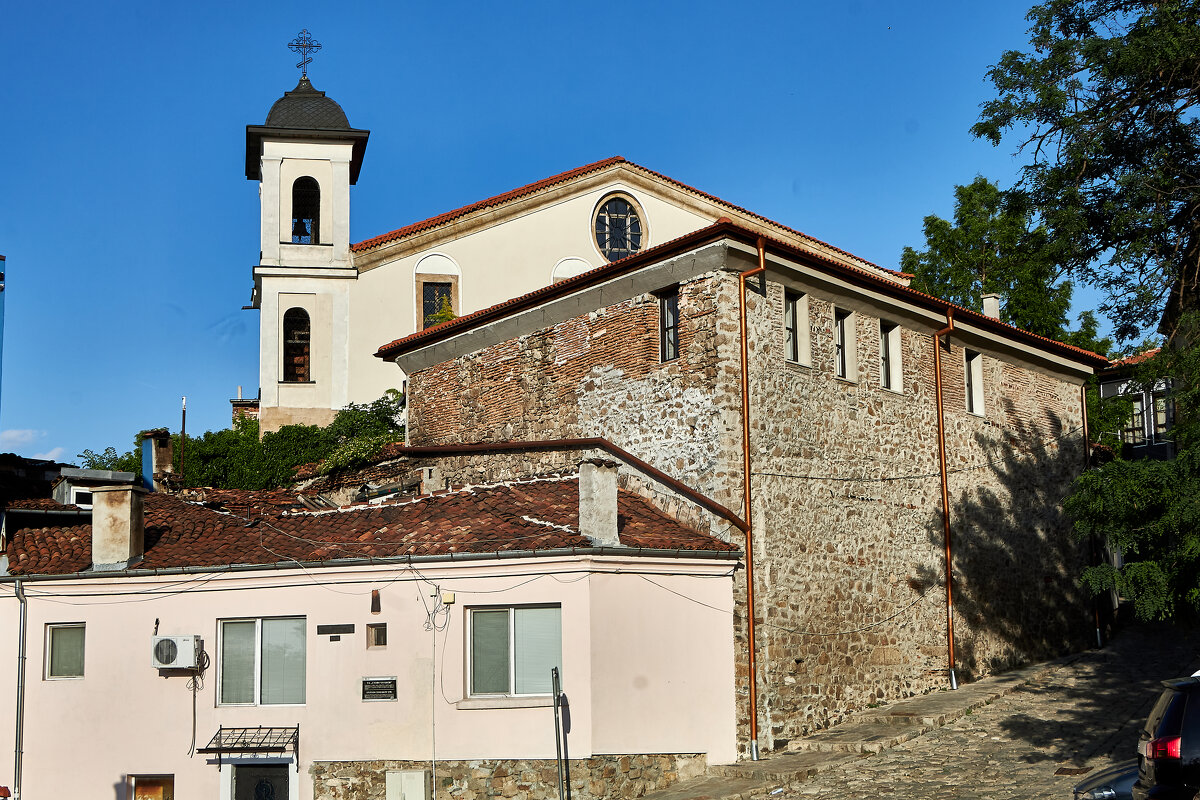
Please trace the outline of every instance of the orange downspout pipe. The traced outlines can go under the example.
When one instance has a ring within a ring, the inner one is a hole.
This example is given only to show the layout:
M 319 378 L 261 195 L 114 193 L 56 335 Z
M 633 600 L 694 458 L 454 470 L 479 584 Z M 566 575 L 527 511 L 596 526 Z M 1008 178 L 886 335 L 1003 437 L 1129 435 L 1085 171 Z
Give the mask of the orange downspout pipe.
M 748 334 L 746 296 L 746 279 L 765 272 L 765 238 L 759 237 L 757 241 L 758 264 L 756 268 L 741 273 L 739 277 L 741 372 L 742 431 L 744 492 L 745 550 L 747 579 L 749 702 L 750 706 L 750 747 L 752 760 L 759 761 L 758 738 L 754 584 L 753 527 L 751 496 L 750 427 L 749 417 Z
M 952 560 L 950 515 L 948 486 L 941 356 L 941 338 L 954 331 L 953 309 L 947 309 L 947 326 L 935 333 L 933 341 L 934 347 L 935 391 L 936 396 L 942 503 L 942 511 L 946 562 L 945 571 L 946 579 L 948 666 L 951 688 L 957 690 L 953 621 Z

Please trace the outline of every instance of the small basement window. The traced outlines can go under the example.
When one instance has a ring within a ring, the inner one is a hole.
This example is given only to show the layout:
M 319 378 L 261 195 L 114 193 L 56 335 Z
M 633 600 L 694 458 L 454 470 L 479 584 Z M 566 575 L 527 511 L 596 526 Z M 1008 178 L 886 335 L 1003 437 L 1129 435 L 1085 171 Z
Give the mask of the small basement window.
M 174 775 L 129 775 L 130 789 L 126 795 L 133 800 L 174 800 Z

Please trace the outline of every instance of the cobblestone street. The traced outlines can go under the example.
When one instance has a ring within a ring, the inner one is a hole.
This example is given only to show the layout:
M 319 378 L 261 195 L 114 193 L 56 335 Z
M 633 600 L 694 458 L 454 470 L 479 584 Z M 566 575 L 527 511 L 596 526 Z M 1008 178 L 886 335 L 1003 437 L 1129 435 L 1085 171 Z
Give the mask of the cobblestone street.
M 908 800 L 1036 798 L 1070 798 L 1073 785 L 1098 770 L 1133 757 L 1139 728 L 1158 693 L 1158 681 L 1187 674 L 1199 667 L 1200 642 L 1194 631 L 1187 634 L 1159 626 L 1129 626 L 1108 649 L 1083 653 L 1077 660 L 1042 674 L 1037 680 L 952 723 L 878 754 L 851 760 L 773 795 L 782 798 L 812 799 L 881 797 Z

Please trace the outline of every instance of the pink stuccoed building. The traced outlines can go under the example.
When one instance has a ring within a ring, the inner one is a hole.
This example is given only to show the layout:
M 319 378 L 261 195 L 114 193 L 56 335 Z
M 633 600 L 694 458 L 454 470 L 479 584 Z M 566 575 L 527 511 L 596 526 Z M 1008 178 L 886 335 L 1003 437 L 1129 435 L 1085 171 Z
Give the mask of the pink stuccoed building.
M 585 459 L 575 472 L 550 477 L 389 497 L 321 512 L 232 492 L 204 505 L 130 486 L 95 489 L 91 513 L 67 507 L 8 515 L 0 591 L 0 637 L 11 656 L 0 662 L 0 749 L 16 757 L 0 769 L 0 782 L 24 797 L 211 798 L 396 798 L 481 796 L 512 784 L 528 797 L 557 796 L 555 720 L 550 669 L 558 666 L 569 702 L 571 778 L 577 798 L 656 788 L 736 758 L 732 576 L 740 555 L 734 547 L 670 517 L 644 497 L 617 488 L 615 463 Z

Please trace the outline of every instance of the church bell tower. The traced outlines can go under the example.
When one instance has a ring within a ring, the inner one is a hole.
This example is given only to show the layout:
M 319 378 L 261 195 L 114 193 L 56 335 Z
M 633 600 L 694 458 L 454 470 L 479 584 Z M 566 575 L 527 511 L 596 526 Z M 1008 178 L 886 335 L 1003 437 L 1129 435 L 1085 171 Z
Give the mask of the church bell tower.
M 310 84 L 306 69 L 319 45 L 304 31 L 288 46 L 300 54 L 302 74 L 296 87 L 274 103 L 264 124 L 246 127 L 246 178 L 259 181 L 260 211 L 260 258 L 254 269 L 253 307 L 260 309 L 260 431 L 273 431 L 288 423 L 326 425 L 347 402 L 349 286 L 358 277 L 349 253 L 349 187 L 357 182 L 370 131 L 352 128 L 340 105 Z

